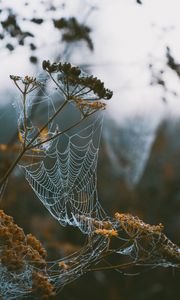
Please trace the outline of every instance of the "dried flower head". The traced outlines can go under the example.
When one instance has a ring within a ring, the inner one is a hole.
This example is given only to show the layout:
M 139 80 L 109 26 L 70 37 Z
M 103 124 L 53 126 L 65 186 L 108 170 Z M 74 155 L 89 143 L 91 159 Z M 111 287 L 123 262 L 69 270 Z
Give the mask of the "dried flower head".
M 145 223 L 136 216 L 132 216 L 131 214 L 125 214 L 116 212 L 115 217 L 119 222 L 121 227 L 125 230 L 127 234 L 131 235 L 135 235 L 136 231 L 137 233 L 138 234 L 150 232 L 148 233 L 160 233 L 163 231 L 164 227 L 161 223 L 157 225 L 153 225 L 147 224 Z
M 156 261 L 159 265 L 161 261 L 161 263 L 168 266 L 170 265 L 179 266 L 180 264 L 180 248 L 169 240 L 162 231 L 163 231 L 164 227 L 161 223 L 157 225 L 152 225 L 145 223 L 137 217 L 135 217 L 129 214 L 117 213 L 115 215 L 116 222 L 117 220 L 117 225 L 121 234 L 126 234 L 126 239 L 130 242 L 134 244 L 136 248 L 136 255 L 144 260 L 152 261 L 155 265 Z
M 26 75 L 25 77 L 18 76 L 14 75 L 10 75 L 10 79 L 13 80 L 15 84 L 21 92 L 21 93 L 26 94 L 30 93 L 31 92 L 41 86 L 42 86 L 42 83 L 38 81 L 37 80 L 35 77 L 31 77 Z
M 117 237 L 118 235 L 118 234 L 117 230 L 113 229 L 96 229 L 95 232 L 97 234 L 102 235 L 109 238 L 113 237 Z
M 60 261 L 59 263 L 58 261 L 58 266 L 63 269 L 66 270 L 70 269 L 69 268 L 69 264 L 68 266 L 64 261 Z
M 8 283 L 6 285 L 6 287 L 1 287 L 3 285 L 3 281 L 7 276 L 7 282 L 9 281 L 9 286 L 13 285 L 17 288 L 14 292 L 17 298 L 22 296 L 22 294 L 33 292 L 36 296 L 39 295 L 43 298 L 46 298 L 54 294 L 54 289 L 53 285 L 49 281 L 46 272 L 47 265 L 45 259 L 47 255 L 46 250 L 42 246 L 40 242 L 31 234 L 26 236 L 21 228 L 13 222 L 13 218 L 7 215 L 0 209 L 0 273 L 4 276 L 0 279 L 0 293 L 2 297 L 4 292 L 6 296 L 8 292 Z
M 80 69 L 80 68 L 72 66 L 70 63 L 52 63 L 51 65 L 50 61 L 43 61 L 43 62 L 42 66 L 44 70 L 46 70 L 49 74 L 58 73 L 57 80 L 62 83 L 65 87 L 65 89 L 69 97 L 74 97 L 72 96 L 83 98 L 91 93 L 94 93 L 94 97 L 92 97 L 92 101 L 94 99 L 93 98 L 97 100 L 103 99 L 107 100 L 111 98 L 113 94 L 110 90 L 105 88 L 103 82 L 96 77 L 85 75 L 84 75 Z
M 33 282 L 32 289 L 32 290 L 37 298 L 37 295 L 39 299 L 47 299 L 51 296 L 54 296 L 55 294 L 53 285 L 49 282 L 48 277 L 41 273 L 37 271 L 34 271 L 32 277 Z
M 106 108 L 106 104 L 100 101 L 89 101 L 85 99 L 78 98 L 78 97 L 73 96 L 68 99 L 71 100 L 75 103 L 76 106 L 81 112 L 84 116 L 99 110 L 104 110 Z

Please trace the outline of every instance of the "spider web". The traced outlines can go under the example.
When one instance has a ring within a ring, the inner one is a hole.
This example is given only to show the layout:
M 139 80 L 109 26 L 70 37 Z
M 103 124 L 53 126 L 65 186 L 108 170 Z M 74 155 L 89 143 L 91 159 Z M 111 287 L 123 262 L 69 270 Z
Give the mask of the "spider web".
M 59 221 L 61 225 L 65 226 L 68 224 L 80 228 L 81 232 L 88 233 L 92 231 L 92 218 L 102 219 L 106 216 L 98 201 L 97 186 L 97 165 L 99 146 L 103 120 L 103 112 L 97 112 L 95 117 L 90 115 L 89 119 L 82 122 L 81 126 L 76 127 L 54 140 L 43 144 L 43 151 L 39 153 L 29 153 L 31 163 L 21 164 L 21 167 L 24 171 L 27 180 L 39 199 L 49 211 L 55 219 Z M 57 103 L 60 95 L 58 91 L 49 86 L 37 100 L 34 100 L 37 95 L 31 95 L 29 102 L 28 111 L 32 112 L 35 105 L 39 105 L 36 114 L 42 115 L 39 107 L 43 106 L 43 111 L 46 111 L 48 119 L 53 113 L 57 111 Z M 70 127 L 73 122 L 77 122 L 80 117 L 79 112 L 75 106 L 70 103 L 59 119 L 53 122 L 48 129 L 48 136 L 52 136 L 58 127 L 63 128 Z M 31 117 L 31 127 L 37 130 L 37 124 L 34 125 Z M 30 141 L 34 134 L 32 131 L 27 138 Z M 38 118 L 34 116 L 36 121 Z M 23 118 L 22 113 L 20 118 Z
M 124 273 L 124 268 L 145 266 L 149 268 L 161 266 L 166 267 L 179 267 L 179 247 L 172 243 L 162 232 L 162 224 L 154 226 L 145 223 L 138 218 L 128 214 L 116 213 L 113 218 L 107 216 L 99 204 L 97 192 L 97 161 L 104 113 L 100 112 L 74 128 L 70 126 L 80 118 L 79 110 L 70 102 L 66 111 L 62 113 L 62 118 L 56 118 L 45 130 L 45 141 L 61 129 L 62 133 L 66 128 L 72 128 L 59 137 L 37 147 L 44 137 L 40 135 L 33 142 L 33 146 L 20 166 L 24 171 L 26 179 L 40 200 L 49 211 L 63 226 L 70 225 L 77 227 L 84 233 L 88 234 L 86 244 L 76 252 L 64 258 L 48 262 L 44 272 L 49 281 L 57 291 L 87 272 L 104 269 L 114 269 L 123 274 L 136 275 L 140 273 L 136 271 L 131 273 Z M 36 134 L 41 132 L 42 124 L 52 116 L 62 104 L 62 97 L 51 85 L 42 90 L 39 95 L 34 94 L 27 98 L 26 108 L 28 129 L 27 142 L 31 141 Z M 42 273 L 42 269 L 30 264 L 28 259 L 16 278 L 17 272 L 13 273 L 0 265 L 0 273 L 3 283 L 0 288 L 1 293 L 5 299 L 18 299 L 29 294 L 33 287 L 33 281 L 32 274 L 38 270 Z M 23 128 L 22 102 L 17 102 L 17 111 L 20 111 L 18 123 L 22 141 L 26 138 Z M 111 256 L 108 261 L 108 255 L 114 255 L 119 258 L 119 263 L 113 266 Z M 110 241 L 110 237 L 116 237 L 116 243 Z M 105 268 L 98 264 L 102 261 L 105 263 Z M 124 257 L 122 261 L 120 256 Z
M 145 118 L 141 116 L 135 115 L 134 117 L 128 118 L 124 124 L 120 126 L 110 120 L 105 124 L 105 130 L 103 131 L 104 137 L 105 142 L 108 154 L 115 174 L 123 178 L 130 188 L 138 184 L 141 179 L 147 163 L 156 135 L 158 124 L 149 118 Z M 113 135 L 110 133 L 113 132 Z

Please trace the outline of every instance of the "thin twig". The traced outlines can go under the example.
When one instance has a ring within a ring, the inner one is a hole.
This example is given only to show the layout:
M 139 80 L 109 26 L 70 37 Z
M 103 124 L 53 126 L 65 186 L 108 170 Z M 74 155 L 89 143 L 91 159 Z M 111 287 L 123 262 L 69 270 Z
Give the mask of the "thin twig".
M 50 72 L 49 74 L 50 76 L 53 81 L 64 95 L 66 96 L 67 99 L 68 97 L 68 96 L 57 82 L 54 78 Z
M 139 262 L 143 261 L 140 259 L 138 260 L 133 262 L 125 263 L 126 264 L 113 265 L 105 267 L 100 267 L 88 269 L 86 270 L 87 272 L 96 271 L 110 270 L 121 269 L 125 269 L 131 267 L 136 266 L 137 262 L 139 266 Z
M 77 122 L 72 125 L 63 131 L 59 132 L 50 138 L 41 142 L 38 143 L 30 147 L 28 146 L 30 145 L 27 146 L 29 151 L 31 149 L 32 149 L 41 145 L 48 142 L 53 140 L 60 136 L 61 135 L 72 129 L 76 127 L 86 119 L 90 116 L 94 114 L 97 111 L 95 111 L 90 114 L 82 118 Z

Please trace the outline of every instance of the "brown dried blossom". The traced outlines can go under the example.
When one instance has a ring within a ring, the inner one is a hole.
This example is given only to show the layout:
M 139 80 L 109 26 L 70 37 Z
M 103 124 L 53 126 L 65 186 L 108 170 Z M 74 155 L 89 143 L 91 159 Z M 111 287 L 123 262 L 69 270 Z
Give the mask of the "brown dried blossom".
M 60 261 L 58 264 L 59 267 L 65 270 L 68 270 L 69 269 L 69 265 L 67 265 L 64 261 Z
M 117 230 L 113 229 L 96 229 L 95 232 L 97 234 L 102 235 L 109 238 L 113 237 L 117 237 L 118 235 L 118 234 Z
M 90 76 L 83 76 L 81 71 L 80 68 L 72 66 L 70 63 L 50 63 L 50 61 L 46 61 L 44 60 L 42 64 L 43 69 L 45 70 L 50 74 L 55 73 L 59 73 L 58 76 L 58 80 L 64 83 L 65 84 L 70 85 L 75 87 L 77 86 L 81 87 L 81 91 L 82 90 L 86 88 L 89 90 L 85 94 L 89 93 L 90 91 L 94 93 L 98 98 L 99 100 L 101 99 L 110 100 L 113 94 L 109 89 L 104 88 L 104 83 L 96 77 Z M 75 96 L 77 94 L 72 92 L 71 96 Z
M 48 277 L 39 272 L 35 271 L 36 272 L 33 272 L 32 280 L 33 280 L 32 290 L 38 298 L 39 299 L 47 299 L 51 296 L 54 296 L 55 294 L 53 285 L 49 282 Z
M 13 80 L 13 81 L 18 88 L 21 92 L 23 94 L 27 94 L 33 91 L 39 87 L 42 86 L 42 83 L 38 81 L 35 77 L 31 77 L 27 75 L 24 77 L 14 75 L 10 75 L 10 79 Z
M 23 273 L 27 267 L 32 271 L 32 292 L 39 295 L 44 299 L 54 294 L 54 288 L 52 284 L 48 281 L 48 277 L 46 275 L 46 267 L 47 267 L 45 259 L 47 255 L 46 250 L 42 246 L 40 242 L 31 234 L 26 236 L 21 228 L 14 223 L 13 218 L 7 215 L 0 209 L 0 266 L 6 267 L 7 271 L 18 273 L 16 272 Z M 40 271 L 34 271 L 33 272 L 34 268 Z
M 115 217 L 119 222 L 121 227 L 125 230 L 127 234 L 131 236 L 142 233 L 161 233 L 164 228 L 164 227 L 161 223 L 157 225 L 150 225 L 145 223 L 136 216 L 135 217 L 129 214 L 118 213 L 118 211 L 115 215 Z
M 68 99 L 71 100 L 75 103 L 76 107 L 80 110 L 83 115 L 89 115 L 87 114 L 92 113 L 100 110 L 104 110 L 106 108 L 106 104 L 102 102 L 98 101 L 89 101 L 85 99 L 78 98 L 78 97 L 73 96 Z
M 117 213 L 115 215 L 115 219 L 118 221 L 120 230 L 128 236 L 130 241 L 135 243 L 138 250 L 138 255 L 152 261 L 155 260 L 159 263 L 172 264 L 180 267 L 180 248 L 175 244 L 170 241 L 163 232 L 164 227 L 161 223 L 157 225 L 152 225 L 145 223 L 136 216 L 135 217 L 129 214 Z

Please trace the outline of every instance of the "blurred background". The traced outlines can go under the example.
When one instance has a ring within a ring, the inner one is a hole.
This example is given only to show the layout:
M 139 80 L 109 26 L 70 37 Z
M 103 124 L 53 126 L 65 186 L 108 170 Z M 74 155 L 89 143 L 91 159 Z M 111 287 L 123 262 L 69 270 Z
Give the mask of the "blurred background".
M 37 76 L 42 70 L 41 65 L 44 59 L 67 61 L 80 66 L 86 72 L 102 79 L 107 87 L 114 91 L 113 99 L 108 104 L 104 120 L 98 166 L 98 193 L 100 202 L 109 215 L 113 215 L 116 211 L 133 213 L 151 224 L 164 223 L 165 233 L 174 243 L 179 243 L 180 221 L 180 114 L 180 21 L 179 16 L 180 4 L 178 0 L 112 0 L 80 0 L 54 1 L 44 0 L 18 1 L 0 0 L 0 80 L 1 84 L 0 95 L 0 145 L 5 144 L 10 148 L 5 153 L 0 146 L 0 174 L 2 175 L 17 154 L 12 152 L 12 145 L 17 142 L 17 118 L 14 106 L 18 93 L 9 78 L 9 74 Z M 86 275 L 63 289 L 60 294 L 52 299 L 77 300 L 85 299 L 120 300 L 136 299 L 141 300 L 179 299 L 180 295 L 179 279 L 180 275 L 177 270 L 160 269 L 144 270 L 136 276 L 109 271 L 110 272 L 96 272 Z M 41 241 L 47 250 L 51 259 L 55 259 L 79 249 L 84 239 L 78 230 L 69 227 L 63 228 L 51 216 L 37 198 L 17 167 L 9 181 L 1 203 L 1 208 L 14 217 L 17 224 L 23 228 L 26 233 L 31 232 Z

